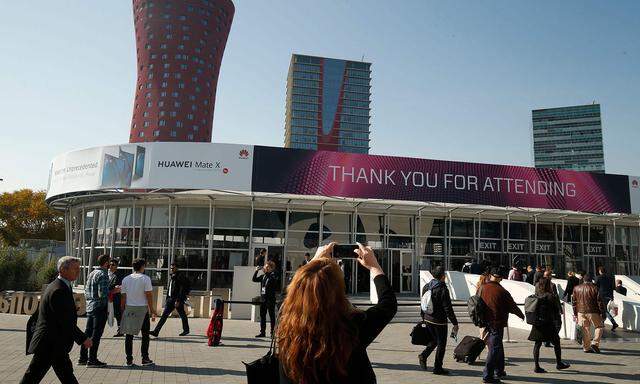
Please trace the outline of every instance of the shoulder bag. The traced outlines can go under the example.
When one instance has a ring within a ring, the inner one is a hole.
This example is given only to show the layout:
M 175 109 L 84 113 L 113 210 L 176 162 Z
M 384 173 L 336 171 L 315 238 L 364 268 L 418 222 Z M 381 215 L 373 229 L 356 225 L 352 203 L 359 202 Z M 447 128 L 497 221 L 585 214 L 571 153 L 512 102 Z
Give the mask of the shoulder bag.
M 279 367 L 279 360 L 276 351 L 277 348 L 276 343 L 276 338 L 275 333 L 273 334 L 269 350 L 264 356 L 252 362 L 247 363 L 243 362 L 245 366 L 247 375 L 247 384 L 279 384 L 280 380 Z

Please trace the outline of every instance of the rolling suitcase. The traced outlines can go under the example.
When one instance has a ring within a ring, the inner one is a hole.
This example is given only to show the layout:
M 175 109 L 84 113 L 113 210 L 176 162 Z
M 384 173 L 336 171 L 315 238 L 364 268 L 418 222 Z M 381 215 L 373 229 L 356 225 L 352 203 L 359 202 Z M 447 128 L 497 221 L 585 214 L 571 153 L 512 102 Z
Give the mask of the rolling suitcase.
M 465 336 L 456 347 L 454 350 L 454 359 L 458 362 L 464 362 L 469 364 L 473 364 L 479 356 L 485 347 L 485 342 L 481 339 L 477 337 L 469 336 Z
M 223 327 L 223 320 L 224 304 L 223 300 L 219 299 L 214 299 L 214 309 L 211 318 L 209 326 L 207 330 L 208 346 L 216 346 L 220 345 L 221 336 Z

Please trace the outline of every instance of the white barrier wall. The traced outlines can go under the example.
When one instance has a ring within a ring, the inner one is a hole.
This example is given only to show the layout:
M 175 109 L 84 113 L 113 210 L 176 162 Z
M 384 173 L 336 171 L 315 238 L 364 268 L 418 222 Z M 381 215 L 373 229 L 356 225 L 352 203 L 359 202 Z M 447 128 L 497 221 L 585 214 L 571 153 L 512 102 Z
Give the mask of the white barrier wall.
M 256 267 L 246 266 L 235 266 L 234 269 L 232 296 L 232 301 L 249 301 L 253 298 L 260 295 L 260 284 L 251 282 Z M 236 319 L 250 320 L 251 318 L 252 304 L 231 304 L 230 307 L 229 318 Z

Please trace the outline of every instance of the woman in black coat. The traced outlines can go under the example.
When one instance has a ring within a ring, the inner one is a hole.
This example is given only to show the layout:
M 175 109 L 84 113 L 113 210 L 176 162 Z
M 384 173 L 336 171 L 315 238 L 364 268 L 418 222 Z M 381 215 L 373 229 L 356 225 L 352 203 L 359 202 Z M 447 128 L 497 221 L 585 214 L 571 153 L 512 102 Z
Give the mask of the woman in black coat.
M 569 368 L 570 365 L 563 362 L 561 358 L 561 348 L 560 339 L 558 333 L 562 324 L 561 315 L 561 308 L 558 296 L 554 292 L 552 286 L 551 279 L 546 277 L 541 277 L 536 284 L 536 295 L 538 298 L 538 303 L 536 309 L 536 322 L 532 327 L 528 340 L 535 342 L 533 352 L 535 366 L 534 373 L 546 373 L 546 370 L 540 367 L 539 362 L 540 349 L 543 342 L 549 342 L 553 344 L 556 358 L 556 368 L 559 370 Z

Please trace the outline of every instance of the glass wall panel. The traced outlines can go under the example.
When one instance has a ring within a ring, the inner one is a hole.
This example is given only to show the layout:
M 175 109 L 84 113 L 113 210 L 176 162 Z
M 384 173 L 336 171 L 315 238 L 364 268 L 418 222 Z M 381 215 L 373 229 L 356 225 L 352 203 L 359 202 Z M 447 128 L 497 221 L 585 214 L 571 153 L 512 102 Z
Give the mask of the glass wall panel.
M 208 207 L 179 207 L 177 215 L 177 227 L 192 227 L 209 228 L 209 214 L 210 212 Z
M 569 225 L 565 224 L 564 229 L 564 241 L 576 242 L 580 242 L 580 226 L 576 225 Z M 557 228 L 557 233 L 558 233 L 557 237 L 558 241 L 562 241 L 562 225 L 558 223 Z
M 349 234 L 337 233 L 323 233 L 323 239 L 321 243 L 324 244 L 322 245 L 327 244 L 331 242 L 336 242 L 340 244 L 347 244 L 351 243 L 351 235 Z M 362 244 L 366 244 L 366 239 L 364 243 Z
M 474 223 L 472 220 L 459 220 L 453 219 L 451 223 L 451 237 L 473 237 L 474 235 L 473 229 Z
M 165 286 L 166 288 L 167 280 L 167 271 L 165 270 L 159 270 L 148 268 L 146 268 L 144 273 L 150 277 L 152 282 L 153 287 L 154 286 Z
M 484 238 L 495 239 L 501 239 L 501 226 L 499 221 L 477 221 L 480 228 L 480 237 Z
M 384 216 L 377 215 L 359 214 L 357 218 L 357 232 L 359 233 L 384 234 Z
M 169 228 L 144 228 L 142 231 L 142 235 L 140 240 L 143 247 L 169 247 Z
M 388 239 L 388 248 L 397 248 L 412 249 L 414 246 L 413 236 L 392 236 L 390 235 Z
M 419 252 L 424 255 L 444 255 L 444 238 L 438 237 L 430 237 L 428 238 L 419 238 Z
M 473 251 L 473 239 L 451 239 L 451 247 L 450 254 L 453 255 L 461 255 L 459 256 L 470 255 Z
M 176 228 L 175 247 L 177 248 L 181 248 L 185 247 L 190 248 L 208 248 L 208 235 L 209 231 L 208 228 Z
M 529 239 L 529 229 L 527 223 L 515 222 L 510 222 L 507 229 L 507 224 L 505 221 L 504 226 L 504 236 L 507 236 L 511 239 L 522 239 L 526 240 Z
M 274 230 L 275 231 L 261 230 L 253 230 L 252 235 L 252 240 L 254 243 L 258 243 L 276 245 L 284 245 L 285 241 L 285 230 L 280 231 Z
M 211 288 L 232 288 L 233 278 L 233 272 L 219 271 L 211 271 Z
M 113 258 L 119 259 L 119 267 L 125 267 L 129 268 L 132 266 L 133 254 L 133 248 L 122 248 L 118 247 L 113 249 L 111 256 Z
M 145 259 L 147 262 L 147 268 L 155 268 L 159 269 L 163 268 L 167 268 L 168 262 L 168 248 L 141 248 L 139 257 Z
M 187 271 L 183 272 L 190 282 L 192 290 L 206 290 L 207 282 L 207 271 Z
M 262 210 L 254 210 L 253 223 L 253 229 L 278 229 L 285 230 L 285 222 L 286 212 L 282 211 Z
M 589 230 L 588 226 L 582 226 L 583 236 L 583 241 L 585 242 L 589 241 L 593 243 L 605 243 L 606 236 L 605 231 L 605 227 L 600 225 L 591 225 Z
M 169 206 L 147 206 L 145 209 L 145 214 L 144 227 L 169 227 Z
M 215 249 L 217 250 L 213 250 L 212 259 L 211 269 L 220 270 L 233 270 L 235 266 L 248 266 L 248 258 L 249 252 L 244 250 Z
M 249 229 L 251 225 L 251 209 L 225 208 L 216 207 L 214 215 L 214 224 L 215 228 L 240 228 Z
M 178 268 L 185 269 L 206 269 L 208 262 L 208 249 L 176 249 L 173 261 L 177 264 Z
M 331 213 L 325 213 L 323 219 L 323 227 L 329 230 L 328 232 L 350 233 L 352 225 L 351 218 L 351 214 Z M 323 231 L 327 231 L 324 228 Z
M 411 236 L 414 234 L 415 220 L 413 216 L 403 216 L 389 215 L 388 218 L 388 228 L 389 234 L 407 235 Z
M 288 251 L 290 250 L 304 252 L 309 252 L 313 255 L 318 246 L 318 242 L 319 234 L 316 232 L 291 232 L 291 230 L 288 234 L 287 242 L 286 246 Z M 332 239 L 327 242 L 333 241 Z
M 553 224 L 545 224 L 537 223 L 537 234 L 536 232 L 536 225 L 532 223 L 531 230 L 531 238 L 532 240 L 536 239 L 536 234 L 537 236 L 537 240 L 555 241 L 554 232 L 554 228 Z
M 249 249 L 249 230 L 231 229 L 215 229 L 213 239 L 213 248 L 240 248 Z
M 383 235 L 373 234 L 356 234 L 356 241 L 362 244 L 367 245 L 375 249 L 384 249 L 383 240 Z
M 445 220 L 440 218 L 432 218 L 424 216 L 418 218 L 419 231 L 419 235 L 424 237 L 429 236 L 444 236 L 445 232 L 444 228 L 445 226 Z
M 293 211 L 289 213 L 289 222 L 288 231 L 319 231 L 319 212 L 293 212 Z

